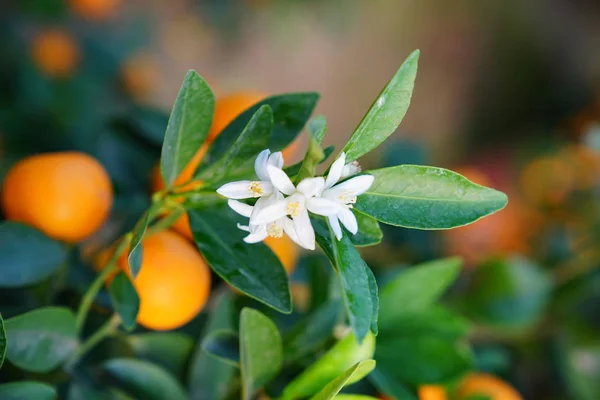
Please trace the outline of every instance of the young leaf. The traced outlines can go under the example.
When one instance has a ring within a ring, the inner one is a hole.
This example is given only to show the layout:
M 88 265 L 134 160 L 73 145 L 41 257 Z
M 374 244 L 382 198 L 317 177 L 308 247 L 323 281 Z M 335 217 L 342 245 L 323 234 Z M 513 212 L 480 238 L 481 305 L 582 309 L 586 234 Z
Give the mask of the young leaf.
M 218 331 L 213 331 L 206 335 L 201 345 L 203 350 L 208 354 L 226 363 L 238 368 L 240 367 L 240 348 L 239 346 L 240 340 L 239 336 L 235 332 L 227 330 L 220 330 Z
M 347 162 L 355 160 L 377 147 L 395 131 L 403 119 L 409 107 L 416 77 L 418 64 L 419 50 L 415 50 L 405 61 L 375 101 L 343 149 L 346 154 Z
M 133 228 L 131 242 L 129 247 L 128 262 L 129 268 L 132 276 L 136 277 L 141 267 L 143 254 L 142 241 L 149 223 L 152 218 L 151 214 L 153 213 L 153 207 L 145 212 Z
M 186 392 L 177 380 L 169 373 L 156 365 L 143 361 L 132 359 L 118 358 L 106 361 L 102 366 L 103 371 L 109 375 L 123 390 L 136 398 L 141 398 L 149 400 L 161 400 L 165 399 L 174 400 L 184 400 L 188 398 Z
M 60 243 L 46 236 L 38 230 L 23 224 L 14 222 L 2 222 L 0 226 L 0 264 L 2 268 L 0 275 L 0 287 L 7 288 L 25 286 L 40 282 L 54 273 L 66 262 L 67 254 L 66 248 Z
M 177 377 L 182 376 L 186 370 L 189 359 L 194 346 L 194 342 L 191 337 L 183 333 L 175 332 L 153 332 L 133 335 L 127 335 L 126 340 L 132 349 L 136 358 L 157 364 L 170 372 Z
M 267 105 L 263 105 L 257 110 L 236 140 L 230 146 L 219 160 L 202 169 L 196 174 L 196 178 L 210 182 L 216 182 L 227 175 L 234 168 L 253 162 L 259 152 L 266 148 L 273 126 L 273 113 L 271 108 Z
M 284 389 L 282 395 L 282 399 L 288 400 L 308 397 L 316 393 L 325 387 L 329 383 L 357 363 L 372 358 L 375 350 L 375 337 L 369 332 L 363 341 L 359 346 L 354 335 L 349 334 L 333 346 L 322 356 L 288 384 Z M 352 383 L 357 381 L 351 378 L 347 383 Z M 361 379 L 362 376 L 354 375 L 353 378 Z
M 375 367 L 376 362 L 373 360 L 365 360 L 359 362 L 328 384 L 320 391 L 316 395 L 311 398 L 311 400 L 330 400 L 338 397 L 336 396 L 343 387 L 347 385 L 358 381 L 371 372 Z
M 131 331 L 135 328 L 136 324 L 137 315 L 139 311 L 140 300 L 136 290 L 130 278 L 124 271 L 120 271 L 113 279 L 109 287 L 109 292 L 112 304 L 115 310 L 121 318 L 122 324 L 127 331 Z
M 167 187 L 170 187 L 181 172 L 191 160 L 206 138 L 211 125 L 214 108 L 214 96 L 210 88 L 203 78 L 191 69 L 185 77 L 174 105 L 168 123 L 162 149 L 160 166 L 163 179 Z
M 75 316 L 68 308 L 48 307 L 38 309 L 9 319 L 5 321 L 6 336 L 8 345 L 6 355 L 9 361 L 21 369 L 34 372 L 48 372 L 64 362 L 78 346 L 77 332 L 75 322 Z
M 283 313 L 290 313 L 292 308 L 291 299 L 287 274 L 276 255 L 265 245 L 261 243 L 253 244 L 246 244 L 243 240 L 245 233 L 236 227 L 237 216 L 227 208 L 189 210 L 190 225 L 196 244 L 213 270 L 226 281 L 237 289 Z
M 408 312 L 419 311 L 433 304 L 454 281 L 458 275 L 463 261 L 457 257 L 451 257 L 425 263 L 406 269 L 381 289 L 379 312 L 380 323 L 382 327 L 389 322 L 396 320 L 398 316 Z
M 346 234 L 338 241 L 323 220 L 313 219 L 316 236 L 316 241 L 328 257 L 339 277 L 343 290 L 346 309 L 350 323 L 358 341 L 361 342 L 368 332 L 372 324 L 374 306 L 370 288 L 368 267 Z
M 19 382 L 15 382 L 0 384 L 0 399 L 9 400 L 24 400 L 28 399 L 43 400 L 55 400 L 57 397 L 56 389 L 48 384 L 34 381 L 21 381 Z
M 355 246 L 363 247 L 375 245 L 380 243 L 383 237 L 383 234 L 377 220 L 354 209 L 351 209 L 357 220 L 358 226 L 358 233 L 349 237 L 351 241 Z
M 469 224 L 483 217 L 500 210 L 506 206 L 508 200 L 504 193 L 475 184 L 457 173 L 441 168 L 410 165 L 402 165 L 366 172 L 375 177 L 374 183 L 366 193 L 360 196 L 355 206 L 357 210 L 387 224 L 420 229 L 448 229 Z
M 299 170 L 295 178 L 295 182 L 299 182 L 303 179 L 309 177 L 313 177 L 315 173 L 315 168 L 324 157 L 324 153 L 320 145 L 325 135 L 327 129 L 326 120 L 324 116 L 317 116 L 309 124 L 309 139 L 308 148 L 306 154 Z
M 276 327 L 271 320 L 258 311 L 249 308 L 245 308 L 241 310 L 240 321 L 240 330 L 239 341 L 241 368 L 242 392 L 242 400 L 248 400 L 252 399 L 256 390 L 262 387 L 278 374 L 283 362 L 282 349 L 282 341 L 279 333 Z
M 5 358 L 6 352 L 7 342 L 5 329 L 4 325 L 4 321 L 1 314 L 0 315 L 0 369 L 2 366 Z

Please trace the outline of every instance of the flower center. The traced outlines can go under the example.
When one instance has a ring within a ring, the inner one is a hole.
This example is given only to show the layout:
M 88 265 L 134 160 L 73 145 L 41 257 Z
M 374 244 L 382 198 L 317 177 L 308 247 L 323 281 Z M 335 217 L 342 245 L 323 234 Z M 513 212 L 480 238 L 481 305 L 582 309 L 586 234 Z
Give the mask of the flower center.
M 350 192 L 344 192 L 338 196 L 338 199 L 345 204 L 355 204 L 357 200 L 357 196 L 354 195 Z
M 280 238 L 283 236 L 283 232 L 282 228 L 278 226 L 275 222 L 273 222 L 267 225 L 267 232 L 268 236 L 275 238 Z
M 264 193 L 263 190 L 262 183 L 259 181 L 252 181 L 248 187 L 248 191 L 255 197 L 259 197 Z
M 300 203 L 298 202 L 289 202 L 287 206 L 287 211 L 291 216 L 296 217 L 299 215 L 300 211 Z

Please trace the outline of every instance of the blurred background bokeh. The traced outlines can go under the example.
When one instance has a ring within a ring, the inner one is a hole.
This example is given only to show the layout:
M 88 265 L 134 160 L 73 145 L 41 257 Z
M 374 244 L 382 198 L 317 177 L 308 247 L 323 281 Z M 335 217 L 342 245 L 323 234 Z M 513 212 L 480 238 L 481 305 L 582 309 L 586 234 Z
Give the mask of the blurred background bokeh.
M 478 370 L 490 372 L 511 382 L 528 399 L 600 399 L 600 203 L 600 2 L 588 0 L 420 1 L 396 0 L 62 0 L 7 1 L 0 3 L 0 176 L 24 155 L 74 148 L 96 156 L 107 168 L 117 191 L 113 215 L 118 231 L 130 225 L 148 204 L 150 170 L 157 161 L 166 119 L 186 70 L 195 69 L 209 82 L 218 98 L 239 92 L 273 94 L 295 91 L 318 91 L 322 96 L 316 111 L 328 117 L 329 130 L 325 145 L 343 145 L 385 83 L 414 48 L 422 49 L 413 102 L 394 139 L 362 160 L 363 168 L 408 163 L 440 166 L 456 170 L 475 182 L 507 192 L 511 202 L 505 210 L 470 226 L 446 232 L 433 232 L 387 229 L 383 245 L 364 250 L 365 257 L 383 282 L 391 266 L 408 265 L 446 255 L 461 255 L 466 259 L 467 270 L 446 301 L 476 323 L 472 335 Z M 289 161 L 301 159 L 304 142 Z

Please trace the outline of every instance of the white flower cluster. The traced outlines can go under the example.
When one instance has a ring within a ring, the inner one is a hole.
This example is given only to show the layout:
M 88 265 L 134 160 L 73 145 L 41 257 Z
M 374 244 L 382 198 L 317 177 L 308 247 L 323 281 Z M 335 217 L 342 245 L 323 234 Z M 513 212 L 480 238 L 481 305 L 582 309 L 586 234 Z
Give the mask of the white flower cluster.
M 255 171 L 260 181 L 240 181 L 228 183 L 220 187 L 216 192 L 230 199 L 228 203 L 233 210 L 241 215 L 249 218 L 248 226 L 238 225 L 239 228 L 250 233 L 243 239 L 248 243 L 260 242 L 268 237 L 281 237 L 285 233 L 297 244 L 309 250 L 315 250 L 315 235 L 309 216 L 309 211 L 328 218 L 330 225 L 339 241 L 342 237 L 341 222 L 352 235 L 358 231 L 357 221 L 350 209 L 359 195 L 367 191 L 373 183 L 374 177 L 370 175 L 360 175 L 337 184 L 340 180 L 360 172 L 357 162 L 345 164 L 345 154 L 341 153 L 338 159 L 332 164 L 326 179 L 322 177 L 305 178 L 295 186 L 282 168 L 284 163 L 282 153 L 278 152 L 271 154 L 269 149 L 260 152 L 255 162 Z M 237 199 L 258 198 L 254 206 L 237 201 Z

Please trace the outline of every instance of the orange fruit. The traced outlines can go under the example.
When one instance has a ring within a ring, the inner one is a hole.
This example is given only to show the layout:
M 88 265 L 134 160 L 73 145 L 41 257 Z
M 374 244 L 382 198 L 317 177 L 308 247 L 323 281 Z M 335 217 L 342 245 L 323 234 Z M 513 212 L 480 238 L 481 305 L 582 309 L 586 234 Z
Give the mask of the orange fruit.
M 2 197 L 3 208 L 7 219 L 21 222 L 34 226 L 54 238 L 72 243 L 78 242 L 96 232 L 107 219 L 112 205 L 113 193 L 109 176 L 100 163 L 89 155 L 77 152 L 62 152 L 36 155 L 22 159 L 10 169 L 3 184 Z
M 437 385 L 423 385 L 418 388 L 418 394 L 419 400 L 446 400 L 447 398 L 446 391 L 444 387 Z
M 574 174 L 567 162 L 557 157 L 542 157 L 535 159 L 525 166 L 522 172 L 520 181 L 522 191 L 528 201 L 536 205 L 557 205 L 563 202 L 573 189 L 574 183 Z
M 121 81 L 126 91 L 134 98 L 138 100 L 143 100 L 147 98 L 151 95 L 155 85 L 160 79 L 160 75 L 156 61 L 152 55 L 147 53 L 142 52 L 134 55 L 123 64 L 121 71 Z
M 208 149 L 208 144 L 203 144 L 190 161 L 175 180 L 173 184 L 175 186 L 183 185 L 185 183 L 191 180 L 196 169 L 206 153 Z M 151 172 L 151 189 L 153 193 L 164 189 L 165 187 L 160 170 L 160 166 L 158 163 Z M 193 188 L 193 184 L 188 187 L 184 186 L 181 190 L 183 191 L 188 190 Z
M 79 62 L 80 55 L 78 46 L 72 36 L 68 33 L 64 31 L 56 29 L 39 32 L 32 44 L 32 59 L 36 66 L 45 74 L 52 77 L 66 77 L 72 75 Z
M 74 13 L 84 18 L 97 21 L 104 20 L 113 15 L 117 10 L 120 4 L 120 0 L 70 0 L 70 6 Z
M 462 381 L 457 391 L 458 399 L 467 399 L 471 396 L 478 395 L 487 396 L 492 400 L 522 400 L 522 396 L 510 385 L 506 382 L 492 375 L 484 373 L 471 373 Z
M 224 128 L 243 112 L 260 101 L 267 97 L 264 93 L 247 91 L 248 92 L 237 92 L 217 99 L 215 103 L 215 109 L 213 117 L 212 125 L 207 138 L 207 142 L 212 142 L 221 132 Z

